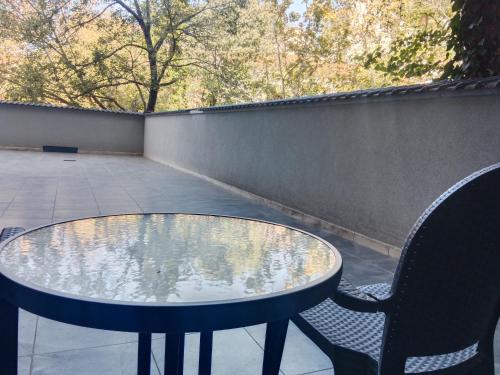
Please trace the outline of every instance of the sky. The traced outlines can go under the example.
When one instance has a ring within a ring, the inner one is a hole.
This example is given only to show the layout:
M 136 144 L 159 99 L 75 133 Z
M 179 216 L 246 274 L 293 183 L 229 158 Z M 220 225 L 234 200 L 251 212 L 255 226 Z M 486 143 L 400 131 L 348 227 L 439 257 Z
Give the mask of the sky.
M 291 11 L 298 12 L 299 14 L 303 14 L 304 13 L 306 9 L 306 5 L 304 1 L 305 0 L 294 0 L 290 8 Z

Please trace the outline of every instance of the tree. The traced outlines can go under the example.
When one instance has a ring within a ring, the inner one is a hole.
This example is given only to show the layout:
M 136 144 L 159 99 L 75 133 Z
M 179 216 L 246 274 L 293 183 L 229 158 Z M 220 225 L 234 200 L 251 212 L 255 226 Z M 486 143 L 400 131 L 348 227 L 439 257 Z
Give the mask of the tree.
M 255 98 L 256 93 L 253 84 L 252 67 L 259 59 L 263 53 L 259 49 L 263 24 L 262 8 L 257 0 L 247 0 L 244 7 L 234 7 L 228 10 L 223 18 L 215 19 L 212 25 L 213 38 L 206 38 L 204 42 L 193 45 L 184 52 L 192 60 L 202 61 L 206 63 L 193 66 L 188 72 L 188 77 L 191 94 L 191 102 L 189 106 L 213 106 L 219 104 L 250 101 Z
M 84 101 L 102 108 L 116 108 L 123 109 L 132 107 L 149 112 L 154 111 L 161 90 L 177 82 L 184 68 L 202 63 L 195 59 L 186 59 L 181 52 L 184 46 L 211 38 L 210 28 L 213 20 L 236 5 L 235 1 L 213 0 L 188 1 L 182 0 L 111 0 L 107 1 L 91 0 L 1 0 L 1 29 L 13 40 L 25 45 L 26 59 L 10 74 L 4 74 L 12 86 L 19 88 L 24 86 L 28 77 L 26 73 L 30 66 L 34 66 L 37 73 L 38 90 L 32 96 L 18 90 L 20 96 L 42 99 L 46 98 L 70 105 L 79 105 Z
M 500 2 L 496 0 L 453 0 L 453 7 L 454 15 L 451 22 L 451 29 L 452 35 L 448 45 L 449 51 L 455 57 L 445 66 L 444 77 L 455 78 L 465 78 L 484 77 L 500 75 Z
M 11 100 L 58 103 L 75 106 L 145 111 L 164 110 L 274 99 L 397 84 L 408 84 L 426 81 L 439 77 L 452 54 L 446 55 L 446 40 L 449 36 L 448 25 L 451 14 L 451 0 L 0 0 L 0 95 Z M 302 14 L 293 11 L 296 1 L 304 1 L 305 10 Z
M 367 54 L 364 60 L 365 67 L 371 67 L 397 80 L 422 77 L 439 78 L 445 66 L 450 59 L 446 52 L 448 40 L 450 36 L 449 25 L 451 14 L 450 0 L 406 0 L 389 4 L 386 0 L 382 0 L 379 4 L 383 12 L 379 12 L 381 20 L 388 17 L 395 22 L 385 23 L 391 30 L 385 34 L 391 36 L 386 42 L 379 44 Z M 371 6 L 376 5 L 373 1 Z

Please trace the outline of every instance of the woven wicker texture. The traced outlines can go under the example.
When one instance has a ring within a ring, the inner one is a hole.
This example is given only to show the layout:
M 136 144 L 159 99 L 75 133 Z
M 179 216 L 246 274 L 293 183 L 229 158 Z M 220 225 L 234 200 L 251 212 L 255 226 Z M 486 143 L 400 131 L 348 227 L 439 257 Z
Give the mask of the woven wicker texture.
M 385 318 L 384 313 L 361 313 L 346 309 L 338 305 L 330 299 L 325 301 L 300 315 L 333 345 L 367 354 L 376 361 L 379 359 Z M 405 373 L 416 373 L 441 369 L 455 365 L 469 359 L 477 353 L 477 344 L 456 353 L 434 356 L 420 357 L 411 357 L 406 360 Z M 382 299 L 388 295 L 390 288 L 390 284 L 373 284 L 359 287 L 356 296 L 367 293 L 374 296 L 378 299 Z
M 320 304 L 300 314 L 304 319 L 331 342 L 332 344 L 367 354 L 376 360 L 378 359 L 380 351 L 384 321 L 385 318 L 384 313 L 361 313 L 346 309 L 334 303 L 332 299 L 328 299 Z M 390 290 L 390 285 L 386 284 L 375 284 L 358 288 L 362 293 L 369 293 L 377 297 L 383 298 Z

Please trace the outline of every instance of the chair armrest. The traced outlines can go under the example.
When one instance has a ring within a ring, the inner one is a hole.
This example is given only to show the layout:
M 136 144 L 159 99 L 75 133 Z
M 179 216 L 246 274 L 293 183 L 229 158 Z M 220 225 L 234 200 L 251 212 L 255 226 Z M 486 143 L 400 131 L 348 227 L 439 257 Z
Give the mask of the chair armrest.
M 357 288 L 354 285 L 342 278 L 336 292 L 332 298 L 335 303 L 344 308 L 360 312 L 386 312 L 391 298 L 383 299 L 379 299 L 372 295 L 368 294 Z

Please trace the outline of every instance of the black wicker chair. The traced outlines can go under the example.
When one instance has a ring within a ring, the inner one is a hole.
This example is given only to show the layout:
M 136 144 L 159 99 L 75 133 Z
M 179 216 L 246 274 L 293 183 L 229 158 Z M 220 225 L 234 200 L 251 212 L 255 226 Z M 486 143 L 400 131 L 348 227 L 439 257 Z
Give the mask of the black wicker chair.
M 13 236 L 18 234 L 24 231 L 25 229 L 21 227 L 4 227 L 0 233 L 0 242 L 2 242 Z
M 402 255 L 392 285 L 378 284 L 355 288 L 342 281 L 336 296 L 292 319 L 296 325 L 320 347 L 332 360 L 336 375 L 354 374 L 359 375 L 369 374 L 390 375 L 409 373 L 430 374 L 495 374 L 493 344 L 495 328 L 500 314 L 500 163 L 477 172 L 458 183 L 441 196 L 424 212 L 411 231 L 403 248 Z

